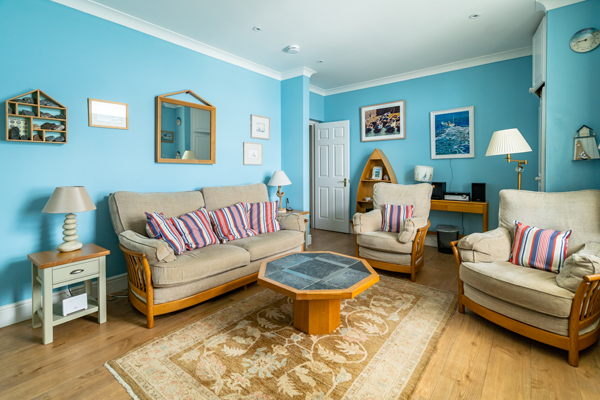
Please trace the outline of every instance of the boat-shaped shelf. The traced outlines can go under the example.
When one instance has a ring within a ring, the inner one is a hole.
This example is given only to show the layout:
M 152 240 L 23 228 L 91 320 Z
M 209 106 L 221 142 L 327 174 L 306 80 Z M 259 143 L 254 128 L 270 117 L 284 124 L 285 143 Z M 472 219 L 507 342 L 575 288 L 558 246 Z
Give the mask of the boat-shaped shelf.
M 39 143 L 43 143 L 62 144 L 67 143 L 67 108 L 40 90 L 37 89 L 12 98 L 6 101 L 6 140 L 10 142 Z M 19 140 L 11 135 L 11 129 L 19 128 Z
M 397 184 L 397 179 L 389 161 L 381 149 L 375 149 L 364 167 L 358 187 L 356 199 L 356 212 L 361 213 L 367 212 L 373 209 L 373 187 L 375 183 L 384 182 Z M 373 170 L 373 167 L 381 167 L 382 169 L 381 178 L 386 176 L 390 179 L 385 180 L 381 179 L 377 180 L 371 179 Z M 365 200 L 368 196 L 372 200 Z

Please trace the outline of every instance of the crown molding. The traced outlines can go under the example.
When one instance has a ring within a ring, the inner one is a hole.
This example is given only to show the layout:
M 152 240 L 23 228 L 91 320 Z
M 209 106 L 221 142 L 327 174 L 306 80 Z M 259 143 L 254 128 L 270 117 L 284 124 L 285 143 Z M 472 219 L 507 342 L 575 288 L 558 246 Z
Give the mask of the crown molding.
M 405 73 L 349 85 L 324 90 L 326 96 L 352 91 L 374 87 L 418 78 L 483 65 L 532 55 L 532 47 L 526 47 L 508 51 L 489 55 L 456 62 Z
M 312 92 L 322 96 L 325 96 L 326 91 L 323 89 L 318 87 L 311 84 L 310 83 L 309 88 L 310 92 Z
M 122 12 L 90 0 L 51 0 L 51 1 L 112 22 L 189 49 L 226 62 L 249 70 L 277 80 L 281 80 L 281 73 L 253 62 L 234 55 L 198 41 Z
M 286 71 L 281 73 L 281 80 L 285 80 L 300 76 L 306 76 L 310 78 L 316 71 L 306 67 L 301 67 Z
M 586 0 L 536 0 L 536 11 L 542 10 L 546 12 L 555 9 L 584 1 Z

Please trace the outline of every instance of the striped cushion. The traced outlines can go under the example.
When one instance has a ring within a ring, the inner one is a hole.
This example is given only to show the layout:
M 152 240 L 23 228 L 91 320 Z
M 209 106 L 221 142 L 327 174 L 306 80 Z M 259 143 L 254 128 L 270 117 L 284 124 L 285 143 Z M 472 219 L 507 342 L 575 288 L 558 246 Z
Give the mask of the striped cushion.
M 245 203 L 248 210 L 250 228 L 259 233 L 275 232 L 283 229 L 277 220 L 279 201 L 275 201 L 271 202 L 251 203 Z
M 541 229 L 534 227 L 525 225 L 517 221 L 514 221 L 516 229 L 510 262 L 517 265 L 558 273 L 563 267 L 567 251 L 567 241 L 572 232 L 571 230 L 565 232 L 546 229 Z
M 170 218 L 173 224 L 183 239 L 187 250 L 192 250 L 213 244 L 218 244 L 219 241 L 213 230 L 208 213 L 205 207 L 200 208 L 202 209 L 188 213 L 176 218 Z
M 234 240 L 257 235 L 258 233 L 250 228 L 247 212 L 246 205 L 245 203 L 238 203 L 238 204 L 217 210 L 208 212 L 215 227 L 215 232 L 222 243 Z
M 157 212 L 150 213 L 146 212 L 145 214 L 147 218 L 147 231 L 149 236 L 156 239 L 161 239 L 167 242 L 174 250 L 177 255 L 182 254 L 186 249 L 183 239 L 173 225 L 171 221 L 166 219 L 162 213 L 155 213 Z
M 384 209 L 382 225 L 382 231 L 390 232 L 394 232 L 398 233 L 404 230 L 404 220 L 413 217 L 413 213 L 414 205 L 393 205 L 383 204 Z

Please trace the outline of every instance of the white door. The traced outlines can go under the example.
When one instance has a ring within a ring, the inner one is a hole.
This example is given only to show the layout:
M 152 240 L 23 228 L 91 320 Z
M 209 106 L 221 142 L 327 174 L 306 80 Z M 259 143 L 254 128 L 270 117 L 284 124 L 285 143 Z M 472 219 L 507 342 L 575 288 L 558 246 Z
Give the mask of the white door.
M 195 153 L 198 160 L 210 160 L 210 111 L 206 110 L 190 108 L 191 128 L 191 148 Z
M 340 121 L 315 124 L 314 153 L 314 214 L 314 228 L 349 233 L 349 211 L 350 191 L 349 182 L 350 178 L 349 169 L 349 121 Z
M 545 192 L 545 132 L 546 104 L 546 87 L 544 86 L 541 91 L 540 96 L 540 102 L 538 114 L 538 176 L 535 178 L 538 183 L 538 191 Z

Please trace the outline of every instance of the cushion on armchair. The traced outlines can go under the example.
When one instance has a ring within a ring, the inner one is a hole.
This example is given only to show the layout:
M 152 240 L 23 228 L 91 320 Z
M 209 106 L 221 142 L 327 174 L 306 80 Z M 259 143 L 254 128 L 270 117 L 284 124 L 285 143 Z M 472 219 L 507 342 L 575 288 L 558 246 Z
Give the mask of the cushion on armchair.
M 149 263 L 153 263 L 162 261 L 167 262 L 174 261 L 176 258 L 174 251 L 165 241 L 146 237 L 138 233 L 131 230 L 121 232 L 118 236 L 119 242 L 126 248 L 132 251 L 146 254 Z
M 383 204 L 383 217 L 381 226 L 381 230 L 385 232 L 392 232 L 399 233 L 404 230 L 404 223 L 406 219 L 413 217 L 413 213 L 414 205 L 403 205 Z
M 404 221 L 404 225 L 403 230 L 399 233 L 398 238 L 399 242 L 404 243 L 412 242 L 416 236 L 417 230 L 427 225 L 427 218 L 409 218 Z
M 497 228 L 497 229 L 482 233 L 474 233 L 462 238 L 458 243 L 457 247 L 462 260 L 468 262 L 497 262 L 508 261 L 511 255 L 512 240 L 509 231 L 504 228 Z
M 284 214 L 280 214 L 277 216 L 277 220 L 284 230 L 291 230 L 303 232 L 306 230 L 306 220 L 304 216 L 300 214 L 296 213 L 288 213 Z
M 559 231 L 548 229 L 542 229 L 526 225 L 514 220 L 515 226 L 515 235 L 510 262 L 517 265 L 534 268 L 551 272 L 558 273 L 563 266 L 567 251 L 567 241 L 572 232 L 571 230 L 565 231 Z
M 567 258 L 565 261 L 564 266 L 556 277 L 556 281 L 557 285 L 570 291 L 575 293 L 583 279 L 584 276 L 600 273 L 600 244 L 596 243 L 586 243 L 583 249 Z
M 362 234 L 370 232 L 380 231 L 382 222 L 382 214 L 380 210 L 376 209 L 365 213 L 356 213 L 353 217 L 353 228 L 355 234 Z

